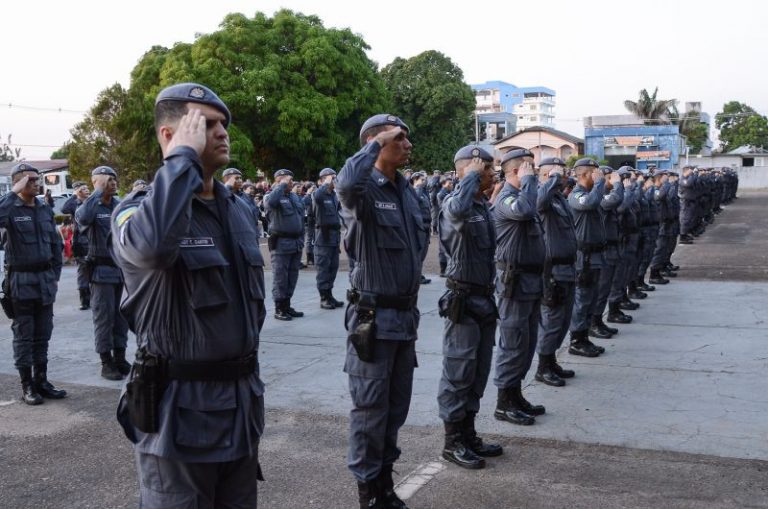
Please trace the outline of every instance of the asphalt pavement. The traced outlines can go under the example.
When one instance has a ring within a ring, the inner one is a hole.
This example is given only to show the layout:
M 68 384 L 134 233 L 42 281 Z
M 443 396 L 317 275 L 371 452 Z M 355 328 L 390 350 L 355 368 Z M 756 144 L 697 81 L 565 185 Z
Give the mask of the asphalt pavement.
M 396 466 L 399 491 L 411 508 L 608 507 L 768 507 L 768 397 L 762 389 L 768 356 L 765 337 L 768 326 L 768 219 L 763 212 L 768 202 L 767 192 L 743 192 L 693 246 L 679 246 L 674 261 L 681 265 L 680 277 L 650 295 L 633 314 L 636 320 L 612 339 L 602 342 L 608 352 L 595 360 L 558 354 L 564 365 L 578 372 L 565 388 L 553 388 L 534 382 L 532 369 L 524 391 L 530 400 L 547 406 L 547 414 L 530 427 L 518 427 L 492 419 L 496 388 L 489 386 L 478 419 L 479 432 L 503 444 L 506 454 L 489 460 L 486 470 L 469 472 L 439 460 L 443 430 L 437 415 L 436 393 L 441 367 L 441 322 L 435 305 L 444 288 L 437 274 L 435 242 L 424 268 L 433 283 L 422 287 L 419 300 L 422 317 L 417 348 L 419 360 L 410 415 L 400 437 L 403 456 Z M 71 392 L 67 399 L 32 408 L 18 402 L 18 379 L 13 369 L 10 326 L 5 318 L 0 319 L 0 505 L 11 508 L 82 507 L 114 508 L 137 507 L 136 475 L 132 449 L 113 417 L 120 384 L 99 378 L 99 360 L 93 350 L 91 313 L 78 311 L 73 268 L 67 267 L 62 277 L 51 348 L 50 377 Z M 267 318 L 259 352 L 266 385 L 267 427 L 260 449 L 267 482 L 260 483 L 260 508 L 355 508 L 355 486 L 345 464 L 350 401 L 342 368 L 344 351 L 343 310 L 320 310 L 312 269 L 302 271 L 294 305 L 308 316 L 286 323 Z M 337 299 L 345 293 L 347 273 L 341 272 L 335 286 Z

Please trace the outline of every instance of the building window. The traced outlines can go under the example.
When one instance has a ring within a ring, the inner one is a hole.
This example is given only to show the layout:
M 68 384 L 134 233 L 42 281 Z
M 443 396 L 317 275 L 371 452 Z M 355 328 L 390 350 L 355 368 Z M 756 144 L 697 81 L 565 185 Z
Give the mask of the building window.
M 533 104 L 529 106 L 529 110 L 534 111 L 537 109 L 536 105 L 533 105 Z
M 754 158 L 746 157 L 745 156 L 742 160 L 742 166 L 746 167 L 750 167 L 754 166 Z

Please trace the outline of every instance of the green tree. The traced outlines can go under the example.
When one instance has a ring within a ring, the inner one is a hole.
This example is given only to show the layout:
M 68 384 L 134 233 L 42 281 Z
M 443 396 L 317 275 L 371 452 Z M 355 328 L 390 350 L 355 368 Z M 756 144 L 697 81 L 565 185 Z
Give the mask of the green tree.
M 56 150 L 50 155 L 50 159 L 54 160 L 55 159 L 68 159 L 69 155 L 70 146 L 70 142 L 66 142 L 61 147 Z
M 624 105 L 627 110 L 644 120 L 645 124 L 653 125 L 662 124 L 668 124 L 667 112 L 673 106 L 677 105 L 677 99 L 671 99 L 665 100 L 661 99 L 657 99 L 658 88 L 657 86 L 651 96 L 646 89 L 642 89 L 639 93 L 639 97 L 637 101 L 625 100 Z
M 131 73 L 131 84 L 128 90 L 104 90 L 90 115 L 73 130 L 73 145 L 78 145 L 76 166 L 100 160 L 111 160 L 131 180 L 151 173 L 160 164 L 160 154 L 154 135 L 152 122 L 154 98 L 163 87 L 179 82 L 193 81 L 208 85 L 223 99 L 232 112 L 233 122 L 229 129 L 232 165 L 241 168 L 248 176 L 255 176 L 257 169 L 271 170 L 283 167 L 291 168 L 300 176 L 309 177 L 325 166 L 338 167 L 358 149 L 357 135 L 361 124 L 369 116 L 389 109 L 390 102 L 375 64 L 366 55 L 367 43 L 348 29 L 326 29 L 318 17 L 281 10 L 271 18 L 259 12 L 252 19 L 237 13 L 225 17 L 218 31 L 198 37 L 192 44 L 178 43 L 171 48 L 156 46 L 146 52 Z M 114 101 L 109 107 L 101 102 Z
M 472 128 L 472 115 L 475 105 L 474 95 L 470 87 L 464 82 L 462 70 L 446 56 L 436 51 L 427 51 L 409 59 L 397 58 L 383 69 L 381 74 L 393 99 L 394 107 L 393 113 L 401 117 L 411 128 L 410 138 L 414 145 L 412 164 L 414 168 L 426 170 L 451 168 L 455 151 L 468 142 L 467 134 Z
M 566 163 L 566 167 L 573 168 L 576 162 L 580 159 L 585 158 L 589 158 L 593 159 L 602 165 L 607 165 L 608 161 L 605 159 L 598 159 L 596 156 L 587 154 L 588 155 L 578 154 L 573 154 L 567 158 Z
M 768 147 L 768 119 L 746 104 L 734 100 L 724 104 L 723 110 L 715 116 L 715 125 L 719 129 L 720 147 L 724 153 L 745 145 Z
M 6 142 L 0 141 L 0 162 L 12 162 L 19 158 L 21 153 L 21 147 L 12 148 L 12 135 L 8 134 Z
M 667 117 L 674 125 L 678 125 L 679 132 L 687 138 L 687 144 L 690 148 L 690 153 L 698 154 L 704 146 L 708 138 L 708 125 L 702 122 L 700 112 L 696 111 L 692 111 L 681 114 L 678 110 L 676 105 L 672 105 L 667 112 Z

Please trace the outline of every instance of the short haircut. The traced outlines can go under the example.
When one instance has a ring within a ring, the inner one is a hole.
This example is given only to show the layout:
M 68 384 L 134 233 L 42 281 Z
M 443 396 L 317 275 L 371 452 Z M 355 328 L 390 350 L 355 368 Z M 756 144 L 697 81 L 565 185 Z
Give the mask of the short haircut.
M 517 169 L 521 166 L 524 161 L 524 158 L 520 157 L 522 158 L 517 158 L 511 159 L 507 161 L 502 164 L 502 170 L 505 174 L 507 170 L 508 169 Z
M 374 137 L 380 133 L 386 131 L 389 125 L 381 125 L 379 126 L 375 126 L 368 129 L 364 131 L 360 134 L 360 141 L 361 147 L 365 146 L 369 137 Z
M 188 112 L 187 103 L 178 101 L 161 101 L 155 105 L 154 113 L 155 121 L 155 130 L 158 131 L 162 125 L 172 124 L 177 122 Z
M 578 176 L 582 175 L 587 172 L 591 173 L 595 168 L 591 166 L 578 166 L 574 168 L 574 174 Z

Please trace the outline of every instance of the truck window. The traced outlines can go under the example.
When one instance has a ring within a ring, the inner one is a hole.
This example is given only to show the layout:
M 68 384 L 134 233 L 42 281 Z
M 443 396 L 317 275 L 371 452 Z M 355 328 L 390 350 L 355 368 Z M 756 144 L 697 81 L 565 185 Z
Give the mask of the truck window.
M 45 184 L 48 186 L 54 186 L 59 184 L 60 180 L 60 176 L 58 175 L 46 175 L 45 178 Z

